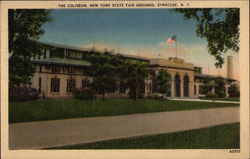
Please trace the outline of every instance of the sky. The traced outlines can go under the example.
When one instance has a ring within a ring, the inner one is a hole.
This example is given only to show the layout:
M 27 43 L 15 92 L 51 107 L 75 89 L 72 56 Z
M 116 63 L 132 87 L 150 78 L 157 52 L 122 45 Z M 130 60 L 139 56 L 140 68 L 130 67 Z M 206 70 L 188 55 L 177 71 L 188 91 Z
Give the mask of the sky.
M 98 50 L 114 50 L 120 53 L 135 55 L 142 57 L 155 58 L 162 58 L 166 59 L 170 57 L 175 57 L 177 49 L 177 57 L 183 59 L 187 62 L 193 63 L 197 66 L 203 67 L 203 74 L 220 75 L 226 77 L 226 62 L 221 69 L 216 69 L 214 65 L 215 62 L 214 57 L 208 54 L 207 45 L 205 40 L 196 36 L 196 22 L 193 20 L 185 20 L 182 14 L 173 12 L 172 9 L 73 9 L 56 9 L 51 11 L 51 16 L 53 21 L 44 23 L 43 28 L 45 32 L 40 39 L 40 41 L 45 42 L 74 46 L 85 48 L 91 48 L 95 47 Z M 239 57 L 237 53 L 231 52 L 229 51 L 227 55 L 233 56 L 234 70 L 234 78 L 239 80 Z M 177 38 L 176 43 L 168 44 L 166 40 L 175 35 Z

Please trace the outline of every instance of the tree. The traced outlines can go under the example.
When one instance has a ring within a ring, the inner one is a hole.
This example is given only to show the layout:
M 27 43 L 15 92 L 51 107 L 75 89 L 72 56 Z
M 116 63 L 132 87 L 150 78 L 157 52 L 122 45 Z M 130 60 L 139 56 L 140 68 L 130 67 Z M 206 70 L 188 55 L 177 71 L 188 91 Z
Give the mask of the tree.
M 147 66 L 144 62 L 137 60 L 131 60 L 127 59 L 129 60 L 125 60 L 122 67 L 123 67 L 123 71 L 122 76 L 124 83 L 125 81 L 130 90 L 130 97 L 136 100 L 138 99 L 143 90 L 142 89 L 145 85 L 144 79 L 147 77 L 149 72 L 147 68 Z
M 205 77 L 203 81 L 202 89 L 204 94 L 207 95 L 208 95 L 209 92 L 211 95 L 211 92 L 214 86 L 212 81 L 209 77 Z
M 164 99 L 164 94 L 168 93 L 170 90 L 171 82 L 171 78 L 170 74 L 163 70 L 161 70 L 160 69 L 159 74 L 157 78 L 157 82 L 158 90 L 161 94 L 162 92 L 162 99 Z
M 226 93 L 225 82 L 223 78 L 221 77 L 217 77 L 215 80 L 215 92 L 216 96 L 221 97 L 225 97 Z
M 112 63 L 114 57 L 109 55 L 109 53 L 108 52 L 104 52 L 106 53 L 96 55 L 94 54 L 89 57 L 89 59 L 92 65 L 91 67 L 92 71 L 93 81 L 91 85 L 92 89 L 95 90 L 96 93 L 98 93 L 102 94 L 103 98 L 104 101 L 105 99 L 106 92 L 107 93 L 115 91 L 116 87 L 117 78 L 116 73 L 116 65 L 115 67 Z
M 10 77 L 9 80 L 10 86 L 20 86 L 20 84 L 26 84 L 30 82 L 29 80 L 33 75 L 35 71 L 33 66 L 30 61 L 31 57 L 38 53 L 41 53 L 42 49 L 40 45 L 36 42 L 44 32 L 44 30 L 40 27 L 46 22 L 52 20 L 49 16 L 50 11 L 42 9 L 10 9 L 8 13 L 9 22 L 9 51 L 10 55 L 9 62 L 9 73 Z
M 223 63 L 225 62 L 222 56 L 224 54 L 229 50 L 236 52 L 238 52 L 239 48 L 239 8 L 206 8 L 200 9 L 175 9 L 174 11 L 178 12 L 183 14 L 186 19 L 193 19 L 197 22 L 197 26 L 196 33 L 198 37 L 204 38 L 208 41 L 207 47 L 210 54 L 215 57 L 216 61 L 215 66 L 221 68 Z

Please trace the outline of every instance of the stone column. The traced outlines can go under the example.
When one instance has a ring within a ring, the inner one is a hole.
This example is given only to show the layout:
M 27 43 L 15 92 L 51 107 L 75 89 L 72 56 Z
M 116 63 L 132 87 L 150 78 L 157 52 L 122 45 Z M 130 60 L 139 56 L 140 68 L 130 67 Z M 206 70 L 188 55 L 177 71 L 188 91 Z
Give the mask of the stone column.
M 226 97 L 229 97 L 228 91 L 228 87 L 230 86 L 226 85 L 225 88 L 225 93 Z
M 213 86 L 212 91 L 212 93 L 215 94 L 215 88 Z
M 184 78 L 183 74 L 180 74 L 180 97 L 184 97 L 184 82 L 183 78 Z
M 199 89 L 201 84 L 199 82 L 197 85 L 197 89 L 196 87 L 197 91 L 197 95 L 200 96 L 201 95 L 199 91 L 201 89 Z
M 67 90 L 67 82 L 70 78 L 71 80 L 71 76 L 67 76 L 61 75 L 63 76 L 57 76 L 57 78 L 60 78 L 60 90 L 59 95 L 62 96 L 67 96 L 68 95 Z
M 199 84 L 196 84 L 196 95 L 199 96 Z
M 194 75 L 192 74 L 187 76 L 189 76 L 189 97 L 194 97 Z
M 175 78 L 173 73 L 171 73 L 171 97 L 175 97 Z
M 49 76 L 47 77 L 47 92 L 48 92 L 48 95 L 47 96 L 49 97 L 52 96 L 52 93 L 51 93 L 51 78 L 53 78 L 51 74 L 47 74 Z M 60 90 L 60 91 L 62 91 Z M 61 82 L 61 81 L 60 81 Z M 61 84 L 61 83 L 60 83 Z

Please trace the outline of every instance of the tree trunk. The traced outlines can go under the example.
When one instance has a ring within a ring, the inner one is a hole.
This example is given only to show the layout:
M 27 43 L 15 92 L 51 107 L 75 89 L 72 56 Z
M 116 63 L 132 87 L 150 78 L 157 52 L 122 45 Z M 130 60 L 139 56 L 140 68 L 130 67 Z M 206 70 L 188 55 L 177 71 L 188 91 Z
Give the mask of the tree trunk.
M 135 89 L 135 98 L 136 102 L 138 98 L 138 91 L 136 87 Z
M 105 100 L 105 92 L 102 93 L 103 97 L 104 98 L 102 98 L 104 102 Z
M 162 102 L 164 99 L 164 94 L 162 92 Z

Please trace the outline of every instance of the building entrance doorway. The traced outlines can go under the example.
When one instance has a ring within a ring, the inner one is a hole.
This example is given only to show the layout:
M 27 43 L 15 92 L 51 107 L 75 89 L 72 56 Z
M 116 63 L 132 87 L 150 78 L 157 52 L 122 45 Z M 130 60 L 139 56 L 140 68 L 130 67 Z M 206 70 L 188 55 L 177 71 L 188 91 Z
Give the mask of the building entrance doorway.
M 177 74 L 175 77 L 175 97 L 180 97 L 180 76 Z

